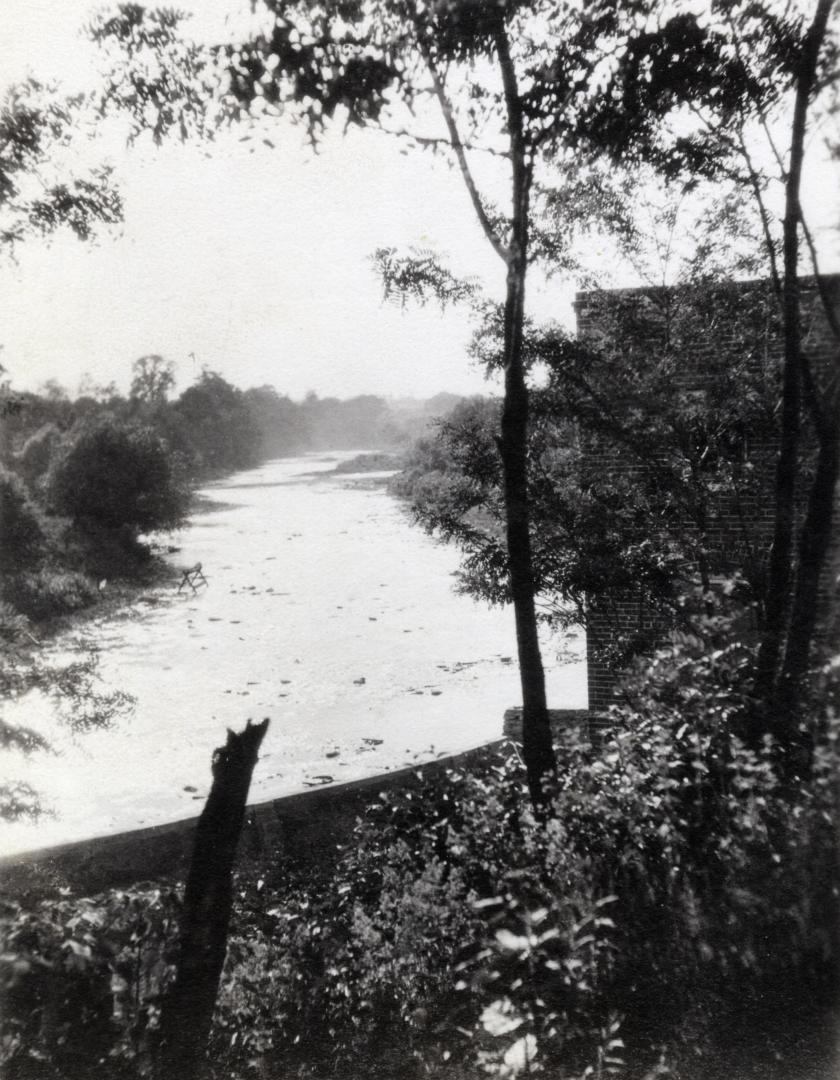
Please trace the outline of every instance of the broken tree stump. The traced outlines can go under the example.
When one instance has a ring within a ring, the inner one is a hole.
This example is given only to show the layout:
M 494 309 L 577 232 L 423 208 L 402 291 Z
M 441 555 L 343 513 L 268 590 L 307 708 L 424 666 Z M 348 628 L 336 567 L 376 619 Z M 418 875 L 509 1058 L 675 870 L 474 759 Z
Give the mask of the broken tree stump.
M 186 885 L 180 932 L 179 955 L 175 980 L 162 1005 L 158 1066 L 160 1080 L 198 1080 L 206 1071 L 206 1049 L 225 956 L 233 893 L 232 886 L 233 869 L 251 778 L 269 722 L 268 718 L 252 726 L 250 719 L 243 732 L 228 731 L 226 745 L 215 750 L 212 761 L 213 784 L 196 828 L 193 853 Z

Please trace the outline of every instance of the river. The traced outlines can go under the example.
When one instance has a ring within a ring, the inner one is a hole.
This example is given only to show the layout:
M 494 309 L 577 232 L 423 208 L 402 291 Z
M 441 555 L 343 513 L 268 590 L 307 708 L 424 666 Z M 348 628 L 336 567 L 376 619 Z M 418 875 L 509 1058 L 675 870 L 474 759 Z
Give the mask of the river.
M 55 743 L 58 755 L 4 756 L 3 771 L 36 786 L 55 814 L 36 823 L 3 824 L 0 848 L 8 853 L 177 820 L 199 813 L 209 787 L 211 749 L 223 742 L 226 727 L 240 728 L 248 718 L 272 718 L 250 792 L 253 802 L 416 763 L 500 737 L 503 711 L 519 701 L 512 613 L 476 603 L 452 589 L 458 554 L 412 525 L 402 505 L 371 477 L 332 473 L 340 454 L 279 459 L 205 487 L 205 506 L 171 542 L 180 549 L 170 557 L 179 567 L 201 561 L 210 584 L 195 594 L 163 589 L 122 614 L 85 623 L 84 642 L 98 649 L 104 684 L 135 696 L 135 708 L 111 729 L 72 736 L 58 727 L 44 699 L 34 697 L 18 706 L 15 717 L 45 732 Z M 544 642 L 550 703 L 553 707 L 584 708 L 586 696 L 582 638 L 561 644 L 577 653 L 573 662 L 557 660 L 558 641 Z M 67 656 L 77 645 L 78 634 L 53 643 L 52 652 Z

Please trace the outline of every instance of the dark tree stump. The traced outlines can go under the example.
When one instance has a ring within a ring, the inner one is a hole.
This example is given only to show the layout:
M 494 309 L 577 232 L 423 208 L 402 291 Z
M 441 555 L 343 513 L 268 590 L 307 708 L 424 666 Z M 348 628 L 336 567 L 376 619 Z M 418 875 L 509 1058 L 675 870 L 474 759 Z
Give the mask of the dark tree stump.
M 252 775 L 269 721 L 252 726 L 250 719 L 244 731 L 237 733 L 228 730 L 226 745 L 215 750 L 212 761 L 213 785 L 196 827 L 193 853 L 186 885 L 180 935 L 180 951 L 175 982 L 163 1002 L 158 1067 L 159 1080 L 196 1080 L 206 1073 L 206 1049 L 223 965 L 232 903 L 232 873 Z

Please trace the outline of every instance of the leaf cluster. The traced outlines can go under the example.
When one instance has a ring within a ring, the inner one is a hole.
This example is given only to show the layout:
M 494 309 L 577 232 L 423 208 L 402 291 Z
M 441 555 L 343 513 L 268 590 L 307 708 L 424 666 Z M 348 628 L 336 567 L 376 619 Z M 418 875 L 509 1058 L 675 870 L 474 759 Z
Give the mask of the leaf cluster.
M 46 900 L 30 910 L 5 900 L 0 911 L 0 934 L 3 946 L 0 967 L 3 999 L 0 1063 L 9 1076 L 32 1075 L 32 1070 L 54 1077 L 86 1076 L 110 1080 L 120 1077 L 150 1075 L 149 1047 L 158 1028 L 161 997 L 172 977 L 179 902 L 173 890 L 141 885 L 125 890 L 117 890 L 94 898 Z
M 122 202 L 109 166 L 81 167 L 73 157 L 73 148 L 85 135 L 90 136 L 87 100 L 83 96 L 63 97 L 54 88 L 31 79 L 7 90 L 0 106 L 0 242 L 8 251 L 31 234 L 49 236 L 62 226 L 68 226 L 80 239 L 87 240 L 99 226 L 115 224 L 122 219 Z

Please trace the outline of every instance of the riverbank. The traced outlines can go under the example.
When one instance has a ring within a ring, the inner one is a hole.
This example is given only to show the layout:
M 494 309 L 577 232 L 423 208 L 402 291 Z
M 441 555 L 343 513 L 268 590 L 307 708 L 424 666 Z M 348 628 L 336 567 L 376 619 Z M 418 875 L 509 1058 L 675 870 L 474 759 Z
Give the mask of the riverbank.
M 47 559 L 37 572 L 29 573 L 25 590 L 18 585 L 16 596 L 9 583 L 21 575 L 6 570 L 0 582 L 0 593 L 6 594 L 15 613 L 27 617 L 30 632 L 40 641 L 49 641 L 61 635 L 81 630 L 90 622 L 130 617 L 143 611 L 141 605 L 154 605 L 180 584 L 182 570 L 189 562 L 177 558 L 182 548 L 162 535 L 134 540 L 130 544 L 101 532 L 94 541 L 77 536 L 69 543 L 61 542 L 60 535 L 69 535 L 68 524 L 56 521 Z M 333 469 L 314 471 L 311 475 L 318 478 L 361 476 L 399 468 L 400 455 L 383 451 L 368 451 L 348 457 L 317 454 L 317 460 L 335 462 Z M 235 472 L 228 471 L 198 480 L 190 498 L 188 519 L 235 509 L 238 503 L 222 501 L 207 494 L 234 476 Z M 258 469 L 267 464 L 267 460 L 257 465 Z

